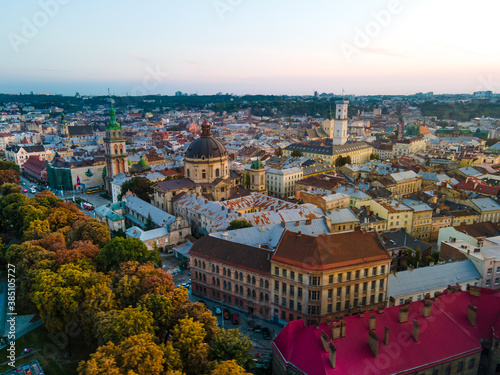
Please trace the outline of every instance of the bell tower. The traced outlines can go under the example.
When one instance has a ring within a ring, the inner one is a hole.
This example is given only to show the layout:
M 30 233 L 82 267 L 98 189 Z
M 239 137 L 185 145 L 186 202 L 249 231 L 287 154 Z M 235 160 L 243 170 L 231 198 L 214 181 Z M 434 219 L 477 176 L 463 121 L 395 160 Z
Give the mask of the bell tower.
M 112 195 L 111 188 L 111 182 L 117 174 L 122 173 L 128 174 L 128 164 L 126 148 L 126 142 L 123 136 L 122 126 L 116 121 L 116 113 L 114 108 L 112 98 L 111 101 L 111 106 L 109 111 L 110 119 L 106 125 L 106 129 L 104 141 L 105 145 L 105 157 L 106 165 L 104 173 L 104 178 L 106 191 L 110 196 Z
M 258 160 L 253 161 L 250 168 L 248 172 L 250 180 L 250 191 L 258 192 L 263 194 L 267 194 L 266 179 L 266 171 L 264 166 L 260 159 L 256 159 Z
M 347 141 L 347 128 L 348 120 L 347 113 L 349 100 L 341 100 L 336 102 L 336 107 L 334 124 L 333 145 L 344 145 Z

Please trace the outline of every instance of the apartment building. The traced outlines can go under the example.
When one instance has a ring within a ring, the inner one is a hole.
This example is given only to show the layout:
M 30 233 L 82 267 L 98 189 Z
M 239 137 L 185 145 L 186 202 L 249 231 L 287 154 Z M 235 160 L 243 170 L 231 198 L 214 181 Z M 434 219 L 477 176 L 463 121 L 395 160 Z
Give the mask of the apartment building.
M 402 201 L 383 198 L 379 198 L 366 202 L 357 202 L 361 206 L 369 206 L 370 210 L 374 215 L 387 220 L 387 230 L 393 229 L 404 228 L 407 233 L 412 233 L 413 215 L 413 209 L 402 203 Z
M 297 167 L 291 167 L 293 168 L 281 169 L 276 169 L 270 168 L 266 169 L 266 183 L 268 194 L 276 197 L 285 198 L 290 196 L 294 196 L 296 192 L 296 182 L 303 179 L 303 170 Z

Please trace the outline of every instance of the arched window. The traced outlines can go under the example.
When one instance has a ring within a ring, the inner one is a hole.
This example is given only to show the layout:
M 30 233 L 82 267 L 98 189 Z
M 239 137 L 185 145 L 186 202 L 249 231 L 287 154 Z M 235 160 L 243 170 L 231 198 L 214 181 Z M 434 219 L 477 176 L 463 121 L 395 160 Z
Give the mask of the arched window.
M 190 175 L 190 169 L 187 169 L 187 176 L 189 179 Z
M 251 279 L 250 275 L 247 275 L 247 283 L 250 284 L 251 283 Z
M 206 265 L 204 261 L 203 260 L 202 268 L 205 270 L 206 269 Z
M 231 288 L 231 282 L 228 282 L 228 291 L 229 291 L 233 290 Z
M 249 288 L 247 288 L 247 297 L 251 297 L 251 289 Z
M 220 280 L 217 278 L 216 283 L 218 288 L 219 286 L 220 288 Z
M 206 276 L 207 275 L 203 274 L 203 282 L 206 283 Z
M 215 267 L 212 263 L 212 272 L 215 272 Z
M 252 290 L 252 299 L 256 299 L 256 294 L 255 290 Z
M 231 277 L 231 271 L 229 268 L 227 271 L 227 277 Z
M 256 176 L 252 175 L 251 178 L 251 183 L 254 184 L 255 180 L 254 182 L 254 177 Z
M 220 173 L 219 168 L 216 168 L 215 173 L 216 177 L 219 177 Z
M 262 278 L 260 278 L 260 280 L 259 284 L 261 288 L 264 286 L 264 283 Z
M 238 279 L 238 271 L 235 271 L 234 276 L 237 281 Z
M 215 277 L 212 277 L 212 284 L 215 285 L 216 284 Z
M 226 289 L 227 288 L 227 284 L 226 281 L 223 281 L 223 288 Z
M 265 294 L 265 302 L 268 303 L 269 302 L 269 298 L 268 294 Z
M 243 295 L 243 286 L 240 285 L 239 289 L 240 287 L 239 291 L 240 289 L 240 295 Z
M 202 178 L 205 179 L 206 177 L 206 171 L 204 170 L 202 170 Z
M 219 267 L 217 264 L 216 269 L 216 273 L 219 274 Z
M 265 288 L 268 289 L 269 289 L 269 284 L 268 280 L 265 280 Z
M 241 281 L 243 281 L 243 274 L 244 273 L 240 272 L 239 279 Z
M 255 285 L 256 283 L 256 281 L 255 276 L 252 276 L 252 285 Z
M 223 276 L 226 276 L 226 269 L 224 266 L 223 271 Z
M 196 258 L 194 261 L 195 268 L 196 267 L 198 266 L 198 262 Z
M 260 292 L 259 297 L 259 301 L 261 301 L 262 302 L 264 298 L 263 294 L 264 293 Z

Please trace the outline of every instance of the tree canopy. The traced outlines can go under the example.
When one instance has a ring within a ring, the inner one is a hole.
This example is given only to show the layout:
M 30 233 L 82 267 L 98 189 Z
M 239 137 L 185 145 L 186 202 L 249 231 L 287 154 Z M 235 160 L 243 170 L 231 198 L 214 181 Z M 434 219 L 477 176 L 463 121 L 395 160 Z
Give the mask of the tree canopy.
M 227 229 L 228 230 L 238 229 L 243 228 L 252 227 L 253 225 L 249 223 L 245 220 L 235 220 L 231 221 Z
M 109 270 L 117 270 L 122 263 L 130 261 L 136 261 L 140 263 L 146 263 L 151 261 L 155 263 L 159 263 L 159 255 L 157 251 L 149 250 L 143 242 L 136 238 L 129 238 L 115 237 L 104 246 L 97 257 L 97 260 Z
M 136 195 L 139 198 L 149 203 L 154 192 L 153 187 L 153 183 L 145 177 L 140 176 L 136 176 L 122 184 L 121 191 L 120 195 L 118 196 L 118 200 L 121 200 L 124 195 L 129 191 Z

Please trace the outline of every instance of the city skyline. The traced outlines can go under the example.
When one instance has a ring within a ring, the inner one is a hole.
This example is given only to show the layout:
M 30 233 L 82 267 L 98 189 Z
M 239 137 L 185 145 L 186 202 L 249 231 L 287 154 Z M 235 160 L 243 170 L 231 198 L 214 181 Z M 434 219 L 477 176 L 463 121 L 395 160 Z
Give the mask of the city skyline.
M 0 48 L 4 52 L 0 67 L 0 93 L 42 93 L 72 95 L 79 91 L 82 95 L 105 95 L 109 87 L 112 95 L 172 95 L 177 91 L 204 94 L 226 93 L 311 95 L 314 91 L 338 94 L 374 95 L 379 94 L 408 94 L 431 91 L 437 93 L 470 93 L 481 90 L 500 91 L 500 52 L 492 47 L 496 12 L 500 7 L 496 2 L 484 0 L 471 7 L 469 2 L 444 0 L 436 4 L 426 0 L 415 4 L 408 1 L 359 1 L 355 4 L 321 1 L 313 6 L 297 1 L 279 1 L 268 4 L 262 1 L 216 0 L 208 2 L 173 3 L 151 2 L 146 5 L 128 1 L 110 1 L 105 4 L 83 4 L 68 0 L 39 0 L 24 4 L 10 3 L 3 5 Z

